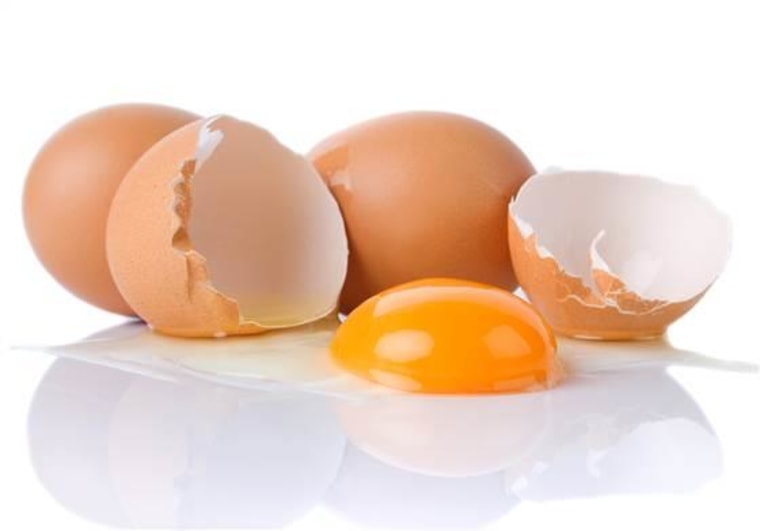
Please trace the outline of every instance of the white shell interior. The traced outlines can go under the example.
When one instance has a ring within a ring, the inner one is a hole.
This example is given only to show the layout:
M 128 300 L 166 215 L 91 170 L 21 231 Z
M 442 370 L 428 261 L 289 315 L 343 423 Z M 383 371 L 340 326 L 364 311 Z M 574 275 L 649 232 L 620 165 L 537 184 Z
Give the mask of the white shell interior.
M 193 249 L 205 257 L 213 288 L 238 303 L 241 322 L 250 322 L 266 327 L 292 326 L 322 317 L 334 309 L 346 275 L 348 249 L 344 226 L 338 205 L 316 171 L 306 159 L 282 146 L 270 133 L 253 125 L 224 116 L 209 119 L 200 131 L 191 186 L 189 234 Z
M 551 255 L 566 273 L 581 278 L 587 286 L 593 289 L 592 268 L 604 270 L 619 278 L 629 290 L 648 300 L 682 301 L 690 299 L 707 289 L 722 271 L 730 251 L 731 228 L 729 219 L 708 200 L 691 187 L 669 184 L 654 178 L 603 172 L 579 171 L 553 171 L 532 176 L 523 186 L 509 209 L 523 237 L 535 233 L 542 255 Z

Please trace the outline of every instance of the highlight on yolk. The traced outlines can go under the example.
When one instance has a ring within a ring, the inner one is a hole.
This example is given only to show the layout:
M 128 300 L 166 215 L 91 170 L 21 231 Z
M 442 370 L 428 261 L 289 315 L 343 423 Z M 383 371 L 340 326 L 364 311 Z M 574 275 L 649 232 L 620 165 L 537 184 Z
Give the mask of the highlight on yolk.
M 343 368 L 357 375 L 383 385 L 403 390 L 431 393 L 485 393 L 530 391 L 552 387 L 561 379 L 563 372 L 556 354 L 556 343 L 553 333 L 543 319 L 530 304 L 500 288 L 473 282 L 453 279 L 425 279 L 404 284 L 385 291 L 367 300 L 354 310 L 339 328 L 331 344 L 332 358 Z

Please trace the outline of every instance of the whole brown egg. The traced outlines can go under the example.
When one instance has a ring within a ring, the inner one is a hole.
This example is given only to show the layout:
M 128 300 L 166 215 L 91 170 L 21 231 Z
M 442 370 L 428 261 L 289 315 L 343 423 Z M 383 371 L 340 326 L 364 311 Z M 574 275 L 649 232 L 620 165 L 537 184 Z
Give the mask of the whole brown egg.
M 79 117 L 64 126 L 47 141 L 33 162 L 26 181 L 23 200 L 24 221 L 29 239 L 40 261 L 61 284 L 78 297 L 105 310 L 126 315 L 134 314 L 118 291 L 109 271 L 105 248 L 105 233 L 110 204 L 120 183 L 131 167 L 144 152 L 169 133 L 199 117 L 184 110 L 153 104 L 124 104 L 99 109 Z
M 508 203 L 521 185 L 535 171 L 530 161 L 512 141 L 494 128 L 468 117 L 440 112 L 411 112 L 382 117 L 359 124 L 331 136 L 316 146 L 309 156 L 339 203 L 347 228 L 350 249 L 348 273 L 341 297 L 341 310 L 346 313 L 374 294 L 395 285 L 427 277 L 450 277 L 477 281 L 512 290 L 516 287 L 508 246 Z

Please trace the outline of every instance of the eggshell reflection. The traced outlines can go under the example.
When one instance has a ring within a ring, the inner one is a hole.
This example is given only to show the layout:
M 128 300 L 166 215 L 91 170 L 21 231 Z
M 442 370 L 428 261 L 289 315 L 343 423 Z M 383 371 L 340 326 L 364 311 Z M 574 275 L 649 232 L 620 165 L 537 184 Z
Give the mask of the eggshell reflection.
M 318 503 L 335 476 L 344 451 L 344 439 L 335 415 L 325 401 L 309 395 L 287 395 L 221 387 L 193 380 L 178 383 L 156 379 L 84 362 L 62 359 L 54 363 L 37 390 L 29 415 L 29 433 L 32 462 L 44 486 L 69 509 L 102 523 L 123 527 L 172 528 L 274 528 L 291 524 Z
M 608 371 L 595 375 L 578 376 L 551 394 L 551 409 L 552 427 L 533 450 L 530 457 L 505 469 L 505 486 L 524 500 L 540 501 L 627 494 L 678 493 L 694 491 L 721 475 L 723 464 L 721 445 L 699 404 L 664 369 L 651 367 L 624 371 Z

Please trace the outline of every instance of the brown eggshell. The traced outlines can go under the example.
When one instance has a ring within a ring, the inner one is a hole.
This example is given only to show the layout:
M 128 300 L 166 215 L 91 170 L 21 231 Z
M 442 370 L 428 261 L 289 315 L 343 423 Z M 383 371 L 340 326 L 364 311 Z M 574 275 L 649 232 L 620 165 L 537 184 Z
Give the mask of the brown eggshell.
M 549 322 L 556 333 L 567 336 L 588 339 L 620 340 L 653 338 L 662 335 L 669 324 L 682 316 L 696 304 L 704 293 L 684 302 L 652 304 L 637 297 L 636 303 L 628 306 L 628 313 L 622 313 L 616 308 L 609 306 L 578 278 L 564 273 L 555 259 L 541 256 L 537 248 L 535 235 L 523 238 L 513 219 L 509 221 L 509 237 L 513 263 L 519 283 L 537 309 Z
M 204 121 L 200 119 L 184 126 L 155 145 L 133 166 L 113 203 L 108 225 L 108 257 L 115 280 L 137 313 L 151 323 L 153 313 L 167 314 L 166 332 L 171 333 L 175 327 L 182 330 L 198 330 L 200 336 L 205 331 L 232 331 L 237 328 L 238 315 L 236 306 L 214 290 L 207 289 L 203 281 L 207 276 L 201 256 L 192 255 L 185 260 L 171 244 L 181 222 L 170 215 L 170 207 L 175 201 L 175 188 L 168 183 L 180 173 L 183 162 L 194 159 L 197 145 L 197 138 Z M 154 286 L 161 286 L 160 292 Z
M 690 188 L 666 183 L 652 178 L 603 172 L 571 172 L 553 171 L 531 177 L 510 205 L 509 224 L 509 242 L 512 260 L 519 283 L 533 304 L 557 333 L 582 339 L 618 340 L 647 339 L 662 335 L 668 326 L 689 311 L 701 298 L 722 270 L 730 250 L 730 221 L 706 199 Z
M 172 131 L 198 118 L 195 114 L 178 109 L 158 105 L 126 104 L 103 108 L 84 115 L 67 124 L 48 140 L 33 162 L 26 181 L 23 200 L 24 220 L 29 239 L 39 259 L 56 280 L 78 297 L 105 310 L 126 315 L 135 315 L 115 286 L 106 260 L 105 241 L 106 224 L 110 205 L 117 188 L 132 165 L 147 149 Z
M 118 287 L 134 310 L 158 332 L 188 337 L 216 337 L 256 333 L 272 328 L 295 326 L 324 317 L 334 311 L 345 274 L 347 246 L 339 209 L 312 166 L 304 159 L 277 143 L 268 132 L 228 117 L 216 117 L 191 123 L 158 142 L 133 166 L 114 199 L 107 229 L 108 260 Z M 279 270 L 280 289 L 250 302 L 254 308 L 274 308 L 286 297 L 296 309 L 280 320 L 243 316 L 246 304 L 219 290 L 219 286 L 256 286 L 258 267 L 273 255 L 266 271 Z M 307 278 L 320 289 L 298 289 L 311 271 L 320 276 Z M 205 257 L 198 249 L 198 243 L 214 252 Z M 267 218 L 256 218 L 265 209 Z
M 433 112 L 411 112 L 374 119 L 333 135 L 316 146 L 309 155 L 340 205 L 347 226 L 350 250 L 348 275 L 341 297 L 341 311 L 348 312 L 372 295 L 398 284 L 426 277 L 449 277 L 474 280 L 512 290 L 516 286 L 508 249 L 506 205 L 522 183 L 534 170 L 530 162 L 515 144 L 498 131 L 476 120 L 457 115 Z

